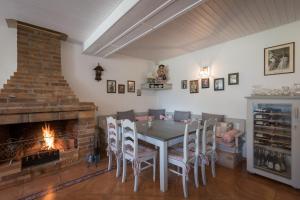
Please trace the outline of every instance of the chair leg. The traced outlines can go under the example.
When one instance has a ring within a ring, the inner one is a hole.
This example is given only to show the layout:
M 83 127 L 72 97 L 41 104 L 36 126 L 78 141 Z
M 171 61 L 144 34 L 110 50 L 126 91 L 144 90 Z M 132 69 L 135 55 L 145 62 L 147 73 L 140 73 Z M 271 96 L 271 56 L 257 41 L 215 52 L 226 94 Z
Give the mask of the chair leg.
M 186 170 L 185 169 L 181 170 L 183 171 L 182 177 L 182 181 L 183 187 L 184 197 L 187 198 L 188 196 L 188 190 L 187 186 L 188 188 L 187 181 L 187 177 Z
M 134 173 L 134 192 L 137 192 L 138 190 L 138 185 L 139 173 L 136 171 Z M 138 170 L 139 172 L 141 166 L 141 165 L 139 162 L 138 167 L 139 169 L 134 169 L 134 170 Z
M 123 171 L 122 178 L 122 182 L 123 184 L 126 180 L 126 173 L 127 163 L 125 157 L 123 157 Z
M 120 171 L 121 165 L 120 167 L 121 163 L 121 158 L 117 158 L 117 164 L 116 177 L 118 178 L 120 175 Z
M 109 159 L 108 164 L 108 171 L 110 171 L 112 167 L 112 152 L 109 152 L 108 155 Z
M 155 182 L 156 176 L 156 155 L 153 159 L 153 182 Z
M 198 168 L 199 162 L 198 164 L 199 160 L 198 155 L 195 159 L 194 164 L 194 177 L 195 187 L 198 188 L 199 187 L 199 183 L 198 172 L 199 171 Z
M 201 166 L 202 180 L 204 186 L 206 186 L 206 175 L 205 168 L 205 164 L 202 160 L 201 162 Z
M 211 159 L 211 165 L 212 175 L 215 179 L 216 176 L 215 165 L 215 156 L 216 155 L 212 154 Z

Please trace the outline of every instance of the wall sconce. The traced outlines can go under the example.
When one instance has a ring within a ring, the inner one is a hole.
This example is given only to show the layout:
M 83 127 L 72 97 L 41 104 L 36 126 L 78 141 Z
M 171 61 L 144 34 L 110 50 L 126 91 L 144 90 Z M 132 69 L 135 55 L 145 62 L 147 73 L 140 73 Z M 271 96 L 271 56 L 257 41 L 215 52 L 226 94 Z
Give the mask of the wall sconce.
M 200 77 L 209 77 L 210 73 L 209 75 L 209 67 L 207 66 L 203 66 L 205 67 L 200 67 Z

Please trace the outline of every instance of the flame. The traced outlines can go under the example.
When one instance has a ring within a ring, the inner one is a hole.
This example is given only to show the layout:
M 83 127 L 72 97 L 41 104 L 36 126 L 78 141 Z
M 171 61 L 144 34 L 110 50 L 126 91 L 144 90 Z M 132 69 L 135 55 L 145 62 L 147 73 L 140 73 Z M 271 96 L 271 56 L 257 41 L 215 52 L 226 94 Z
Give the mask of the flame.
M 49 150 L 52 149 L 54 149 L 54 138 L 55 134 L 54 129 L 53 131 L 50 127 L 50 125 L 45 124 L 44 128 L 43 126 L 42 129 L 43 137 L 45 144 L 45 148 Z

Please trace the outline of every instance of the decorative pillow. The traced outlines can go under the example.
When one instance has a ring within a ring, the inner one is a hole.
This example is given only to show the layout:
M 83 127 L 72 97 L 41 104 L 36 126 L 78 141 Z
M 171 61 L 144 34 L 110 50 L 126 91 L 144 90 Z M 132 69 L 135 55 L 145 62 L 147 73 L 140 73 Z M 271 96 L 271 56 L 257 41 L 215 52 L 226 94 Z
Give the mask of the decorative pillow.
M 148 111 L 148 115 L 153 116 L 154 116 L 155 121 L 156 120 L 159 120 L 160 118 L 160 116 L 165 116 L 165 109 L 149 109 Z
M 233 123 L 231 122 L 219 122 L 218 124 L 217 122 L 216 132 L 216 136 L 219 137 L 223 137 L 223 134 L 228 131 L 233 129 Z
M 235 140 L 235 136 L 237 135 L 239 131 L 235 129 L 232 129 L 232 130 L 225 132 L 222 138 L 223 142 L 226 143 L 231 143 Z
M 223 122 L 224 120 L 224 115 L 220 115 L 207 113 L 202 113 L 202 117 L 203 123 L 205 120 L 212 119 L 217 119 L 217 122 Z
M 128 110 L 130 111 L 118 112 L 117 113 L 117 120 L 121 120 L 128 119 L 132 121 L 135 121 L 135 115 L 134 110 Z
M 184 122 L 182 121 L 187 120 L 191 119 L 191 112 L 187 111 L 175 111 L 174 114 L 174 121 L 180 122 Z

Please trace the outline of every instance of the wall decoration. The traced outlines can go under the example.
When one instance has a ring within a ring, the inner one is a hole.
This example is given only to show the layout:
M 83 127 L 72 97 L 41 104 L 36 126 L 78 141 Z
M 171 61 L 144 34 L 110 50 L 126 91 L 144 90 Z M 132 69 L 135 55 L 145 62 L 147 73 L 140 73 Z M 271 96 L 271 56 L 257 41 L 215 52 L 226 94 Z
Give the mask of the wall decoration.
M 141 96 L 142 94 L 141 89 L 137 89 L 137 96 Z
M 107 80 L 107 93 L 116 93 L 116 81 L 114 80 Z
M 191 80 L 190 83 L 190 93 L 199 93 L 199 84 L 198 80 Z
M 98 64 L 94 69 L 96 73 L 95 76 L 95 80 L 100 81 L 102 80 L 101 75 L 102 77 L 102 73 L 104 70 L 102 66 L 100 66 L 99 62 Z
M 129 81 L 131 80 L 127 81 L 127 89 L 129 93 L 135 93 L 135 81 Z
M 187 89 L 187 83 L 188 85 L 187 80 L 182 80 L 181 83 L 181 89 Z
M 167 69 L 165 65 L 161 64 L 158 66 L 156 80 L 157 83 L 166 83 L 167 81 Z
M 270 75 L 282 74 L 289 73 L 294 73 L 295 71 L 295 43 L 294 42 L 271 47 L 267 48 L 264 49 L 264 74 L 265 76 Z
M 214 90 L 217 91 L 221 91 L 225 89 L 224 86 L 225 88 L 224 83 L 224 78 L 217 78 L 219 79 L 214 79 Z
M 228 85 L 238 85 L 239 83 L 239 73 L 232 73 L 228 74 Z
M 123 84 L 118 84 L 118 93 L 120 94 L 124 94 L 125 92 L 125 85 Z
M 202 78 L 201 81 L 201 87 L 204 88 L 209 88 L 209 78 Z

